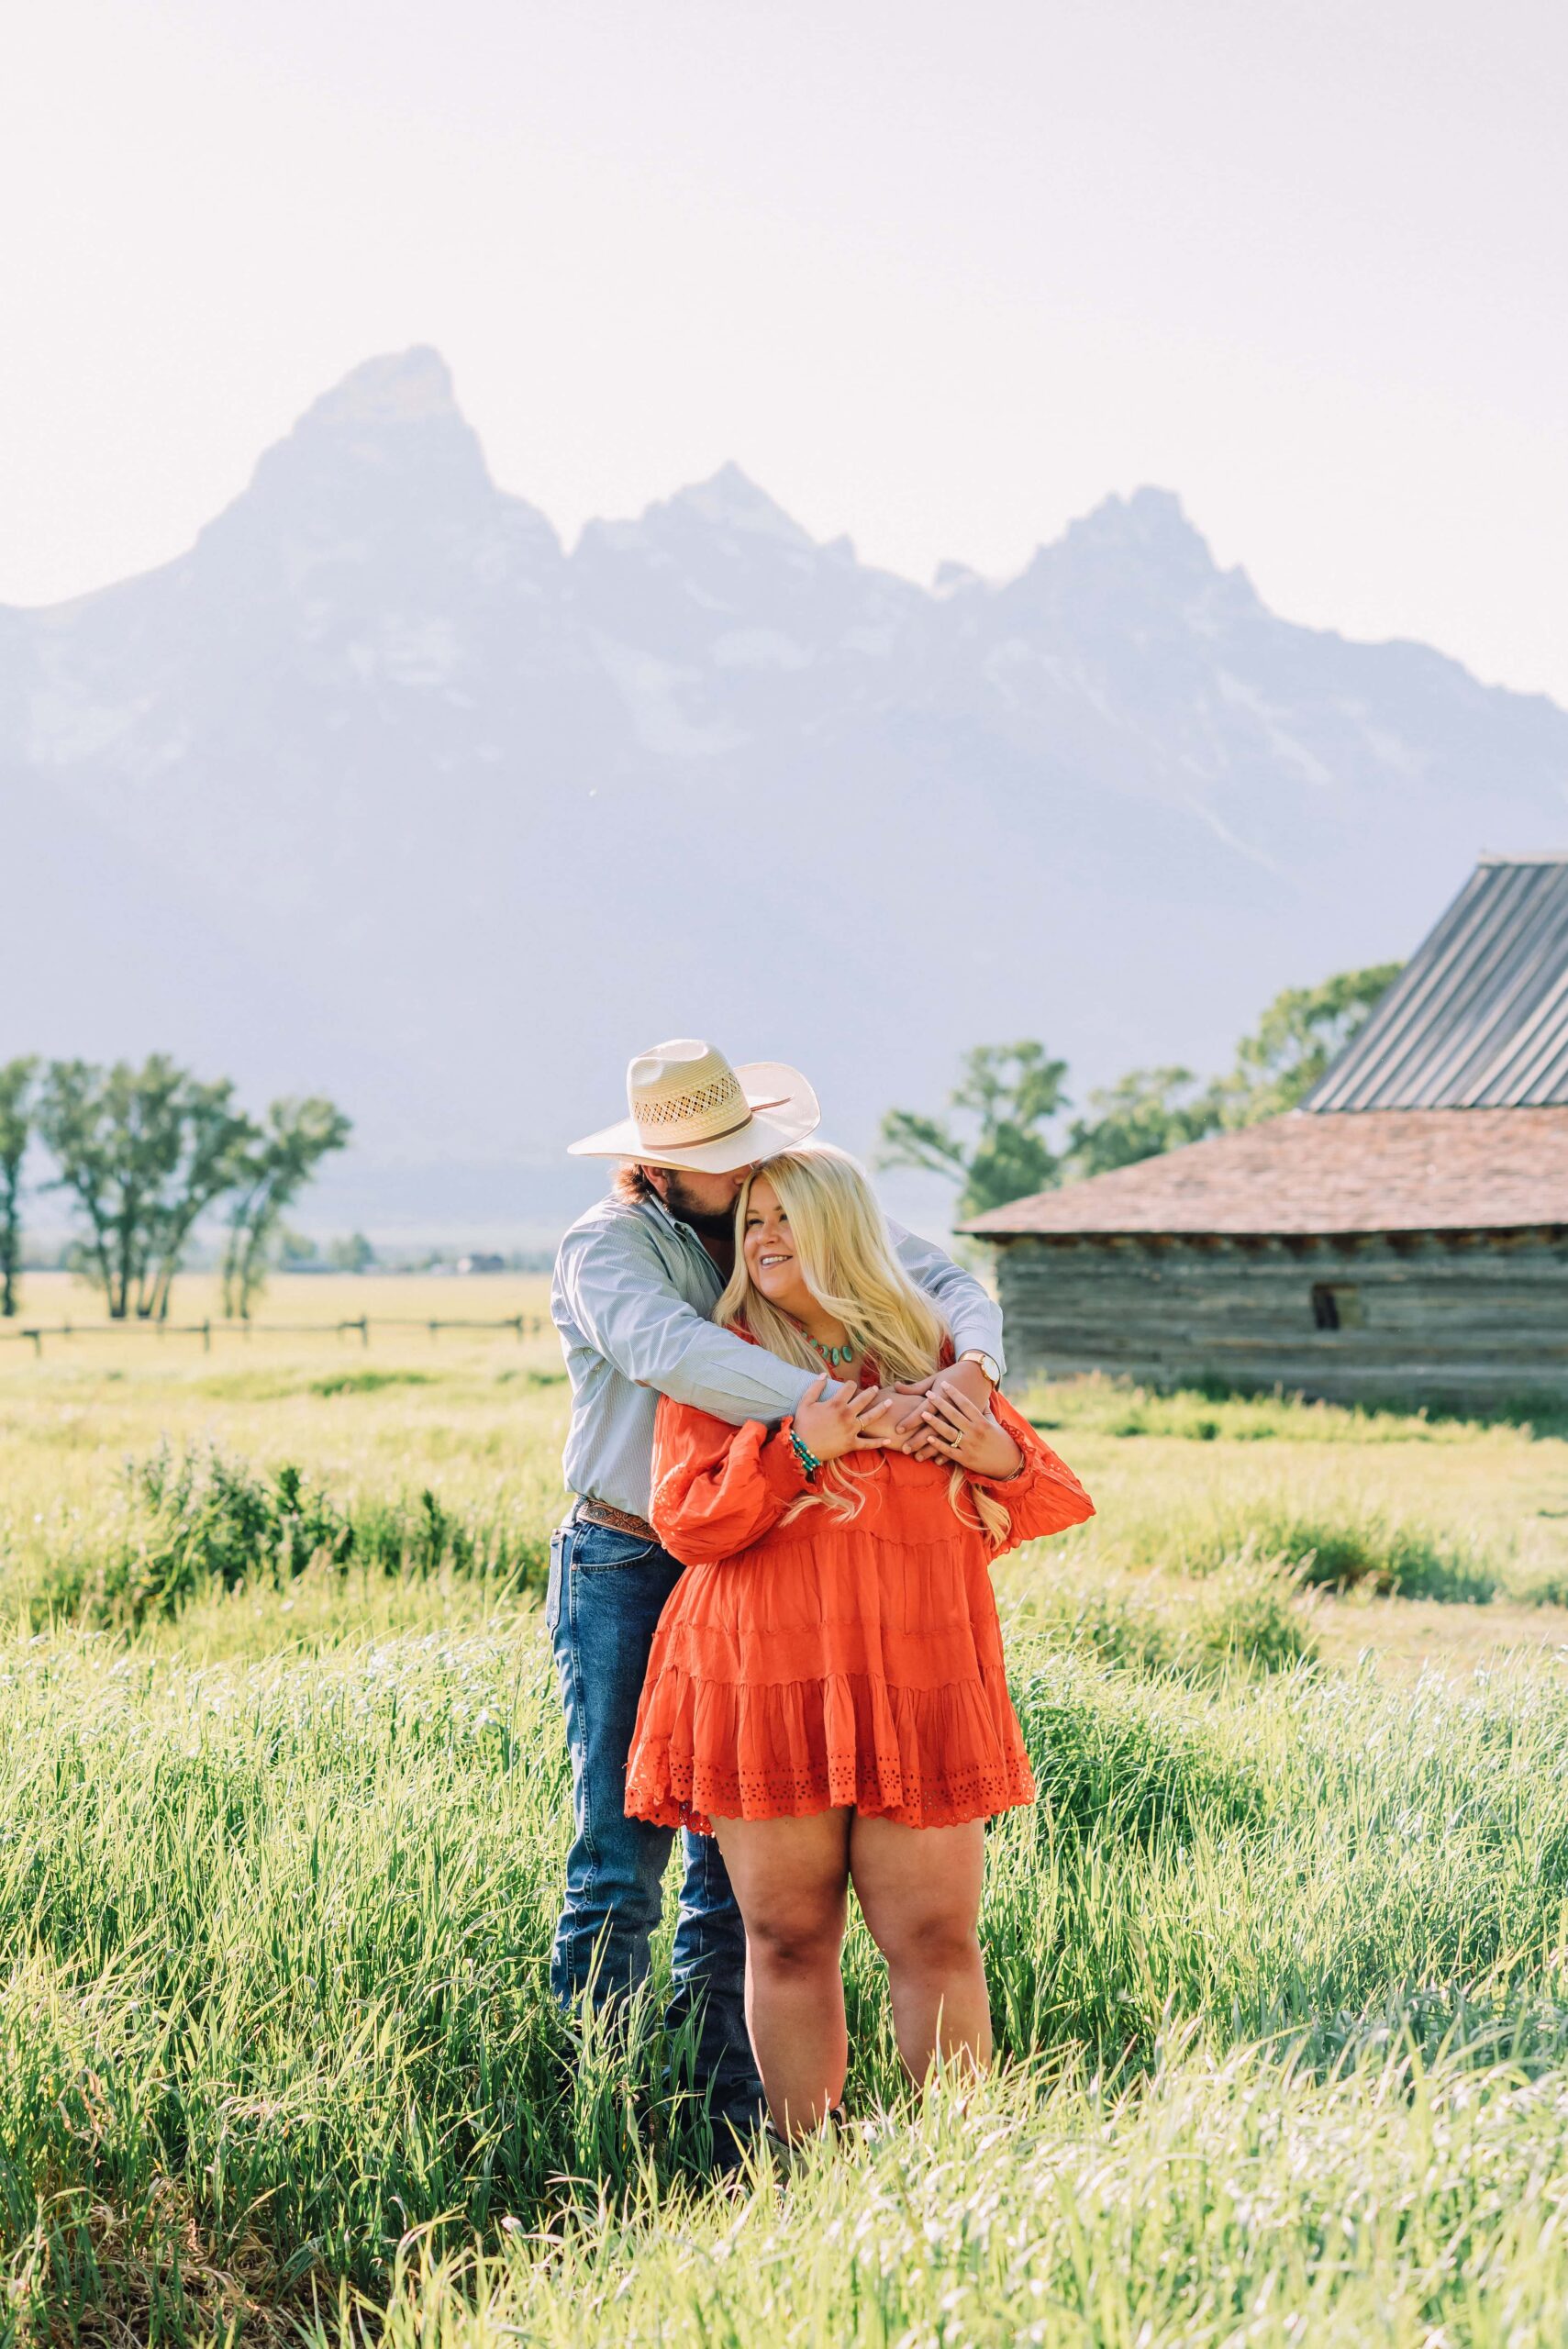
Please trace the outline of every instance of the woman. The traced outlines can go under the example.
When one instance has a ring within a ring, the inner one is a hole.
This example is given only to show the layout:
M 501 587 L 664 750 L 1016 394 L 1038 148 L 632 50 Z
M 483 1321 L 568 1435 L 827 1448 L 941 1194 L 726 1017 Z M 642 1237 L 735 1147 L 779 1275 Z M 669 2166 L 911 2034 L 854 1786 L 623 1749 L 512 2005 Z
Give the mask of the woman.
M 824 1145 L 772 1159 L 739 1196 L 737 1266 L 714 1317 L 784 1358 L 823 1372 L 792 1420 L 737 1428 L 665 1397 L 659 1405 L 651 1518 L 662 1542 L 688 1567 L 664 1609 L 653 1645 L 628 1771 L 628 1814 L 716 1834 L 747 1927 L 747 2017 L 775 2130 L 790 2139 L 818 2126 L 840 2104 L 848 2056 L 840 1960 L 850 1883 L 889 1970 L 895 2039 L 906 2068 L 920 2082 L 937 2056 L 978 2067 L 990 2059 L 989 2003 L 977 1933 L 986 1817 L 1033 1798 L 1033 1781 L 1006 1683 L 988 1562 L 1003 1549 L 1086 1520 L 1093 1505 L 1072 1473 L 999 1396 L 986 1413 L 962 1399 L 925 1409 L 947 1462 L 914 1459 L 860 1431 L 879 1381 L 921 1380 L 952 1353 L 937 1312 L 901 1270 L 871 1187 L 853 1159 Z

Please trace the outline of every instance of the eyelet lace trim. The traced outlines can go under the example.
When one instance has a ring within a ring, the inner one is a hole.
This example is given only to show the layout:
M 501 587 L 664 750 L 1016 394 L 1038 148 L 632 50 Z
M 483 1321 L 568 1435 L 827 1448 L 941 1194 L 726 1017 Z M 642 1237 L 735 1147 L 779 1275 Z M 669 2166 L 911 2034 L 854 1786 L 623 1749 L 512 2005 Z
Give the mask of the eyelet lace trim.
M 714 1817 L 754 1819 L 808 1815 L 841 1805 L 917 1828 L 960 1824 L 1034 1801 L 1036 1786 L 1006 1690 L 972 1685 L 961 1691 L 889 1692 L 884 1684 L 855 1675 L 856 1712 L 874 1711 L 895 1698 L 906 1731 L 879 1752 L 857 1738 L 828 1747 L 822 1690 L 796 1683 L 792 1692 L 809 1722 L 809 1753 L 796 1725 L 795 1754 L 777 1753 L 764 1766 L 737 1750 L 746 1741 L 735 1712 L 722 1738 L 702 1699 L 740 1694 L 710 1687 L 706 1692 L 678 1669 L 666 1668 L 648 1695 L 657 1719 L 646 1720 L 628 1765 L 626 1808 L 629 1815 L 707 1834 Z M 953 1725 L 950 1699 L 958 1695 L 989 1716 L 988 1753 L 943 1756 Z M 693 1716 L 700 1705 L 705 1714 L 704 1751 L 694 1752 Z

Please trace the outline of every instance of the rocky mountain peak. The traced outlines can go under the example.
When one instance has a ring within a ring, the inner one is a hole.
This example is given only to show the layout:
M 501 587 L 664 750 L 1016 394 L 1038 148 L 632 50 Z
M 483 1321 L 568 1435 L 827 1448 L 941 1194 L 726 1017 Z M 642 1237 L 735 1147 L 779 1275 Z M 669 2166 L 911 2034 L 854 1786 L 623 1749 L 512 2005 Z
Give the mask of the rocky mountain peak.
M 311 429 L 335 430 L 428 423 L 434 419 L 461 420 L 450 369 L 435 348 L 420 345 L 397 353 L 377 355 L 357 366 L 335 386 L 313 403 L 295 429 L 302 433 Z
M 683 490 L 668 502 L 670 512 L 696 518 L 711 528 L 754 538 L 765 539 L 805 551 L 814 545 L 807 532 L 745 474 L 738 464 L 728 461 L 707 480 Z
M 1081 558 L 1157 569 L 1173 576 L 1217 575 L 1218 570 L 1206 539 L 1186 516 L 1176 493 L 1145 484 L 1126 497 L 1113 493 L 1086 515 L 1072 522 L 1059 545 Z
M 477 436 L 458 407 L 447 365 L 435 350 L 418 346 L 363 362 L 311 406 L 284 438 L 261 455 L 248 495 L 229 515 L 249 509 L 254 518 L 309 529 L 374 527 L 377 531 L 412 519 L 439 527 L 492 512 L 498 499 Z
M 1018 580 L 1000 592 L 1006 604 L 1056 619 L 1070 629 L 1131 630 L 1195 627 L 1207 635 L 1215 626 L 1262 609 L 1243 571 L 1221 569 L 1175 494 L 1150 484 L 1127 496 L 1112 495 L 1070 526 L 1060 539 L 1040 549 Z

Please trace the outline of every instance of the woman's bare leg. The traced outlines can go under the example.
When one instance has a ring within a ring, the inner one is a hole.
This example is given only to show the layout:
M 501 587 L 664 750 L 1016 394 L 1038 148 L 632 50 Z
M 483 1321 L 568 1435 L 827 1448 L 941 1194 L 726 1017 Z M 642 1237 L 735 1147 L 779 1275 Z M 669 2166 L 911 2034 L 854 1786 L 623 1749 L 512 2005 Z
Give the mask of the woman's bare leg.
M 991 2061 L 992 2041 L 988 1994 L 977 1932 L 984 1877 L 984 1831 L 981 1820 L 952 1827 L 916 1830 L 881 1818 L 854 1816 L 850 1839 L 851 1873 L 868 1928 L 888 1964 L 895 2040 L 904 2063 L 916 2083 L 923 2083 L 937 2054 L 969 2070 L 984 2069 Z
M 792 2139 L 811 2132 L 841 2099 L 848 2057 L 840 1954 L 847 1919 L 850 1811 L 840 1809 L 806 1817 L 752 1820 L 715 1819 L 715 1831 L 745 1925 L 747 1943 L 747 2016 L 753 2049 L 775 2128 Z

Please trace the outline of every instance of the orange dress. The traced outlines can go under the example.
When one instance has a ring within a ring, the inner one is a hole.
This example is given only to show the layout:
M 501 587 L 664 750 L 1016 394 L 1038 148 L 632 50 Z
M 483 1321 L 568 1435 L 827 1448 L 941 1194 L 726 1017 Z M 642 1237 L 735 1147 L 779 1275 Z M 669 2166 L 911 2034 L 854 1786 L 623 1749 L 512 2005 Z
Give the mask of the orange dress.
M 628 1767 L 626 1808 L 629 1816 L 711 1833 L 711 1818 L 805 1815 L 844 1804 L 915 1828 L 957 1824 L 1033 1800 L 1034 1782 L 1006 1683 L 986 1536 L 961 1520 L 948 1500 L 950 1467 L 878 1450 L 848 1455 L 849 1472 L 864 1479 L 861 1511 L 848 1520 L 820 1505 L 780 1523 L 807 1484 L 791 1443 L 792 1419 L 772 1431 L 756 1420 L 739 1427 L 664 1397 L 658 1406 L 651 1519 L 662 1544 L 687 1567 L 663 1609 L 653 1642 Z M 1010 1480 L 980 1480 L 1011 1512 L 1010 1545 L 1059 1531 L 1093 1515 L 1093 1504 L 1075 1476 L 1003 1397 L 995 1411 L 1025 1454 L 1023 1468 Z

